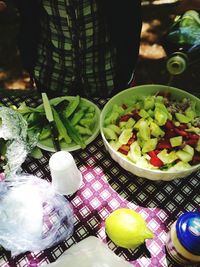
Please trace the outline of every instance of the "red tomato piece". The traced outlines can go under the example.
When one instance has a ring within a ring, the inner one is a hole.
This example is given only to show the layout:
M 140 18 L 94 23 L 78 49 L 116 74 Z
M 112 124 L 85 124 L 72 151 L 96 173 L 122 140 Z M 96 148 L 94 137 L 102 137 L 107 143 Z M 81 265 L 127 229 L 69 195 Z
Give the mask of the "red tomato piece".
M 156 157 L 159 152 L 158 150 L 152 150 L 154 151 L 149 151 L 148 154 L 150 157 Z
M 131 117 L 137 121 L 142 117 L 139 115 L 139 111 L 135 110 L 133 111 L 132 112 L 132 116 Z
M 136 140 L 136 135 L 134 133 L 131 138 L 128 140 L 127 145 L 131 146 L 130 145 Z
M 198 135 L 194 133 L 188 133 L 188 139 L 197 140 L 198 141 L 199 137 L 200 139 L 199 135 Z
M 181 130 L 184 130 L 188 128 L 187 124 L 183 123 L 181 124 L 177 127 L 177 128 Z
M 161 151 L 155 149 L 154 151 L 156 155 Z
M 165 136 L 163 136 L 167 139 L 169 139 L 169 138 L 177 136 L 177 133 L 173 130 L 175 129 L 169 129 L 165 132 Z
M 131 114 L 127 114 L 122 116 L 121 117 L 119 121 L 121 122 L 125 121 L 124 122 L 128 121 L 131 116 L 129 115 Z
M 195 164 L 200 163 L 200 153 L 195 153 L 191 162 L 191 164 Z
M 187 132 L 183 130 L 177 129 L 179 128 L 174 128 L 174 130 L 178 135 L 187 137 L 188 136 L 188 132 Z
M 156 149 L 160 150 L 165 149 L 171 149 L 172 147 L 170 142 L 168 141 L 170 140 L 165 140 L 167 139 L 163 140 L 160 140 L 158 144 L 157 145 Z
M 153 166 L 158 167 L 159 167 L 163 166 L 163 162 L 156 156 L 152 156 L 154 157 L 151 157 L 150 162 Z
M 148 151 L 148 155 L 151 157 L 150 162 L 153 166 L 160 167 L 164 165 L 162 161 L 157 157 L 157 155 L 159 152 L 158 150 L 154 150 L 149 152 Z
M 125 155 L 127 155 L 130 149 L 130 146 L 128 145 L 122 145 L 118 150 L 119 152 Z
M 199 139 L 191 139 L 184 142 L 184 143 L 188 145 L 195 146 L 197 144 L 198 140 Z
M 165 128 L 170 130 L 174 128 L 173 122 L 169 120 L 168 119 L 164 126 Z

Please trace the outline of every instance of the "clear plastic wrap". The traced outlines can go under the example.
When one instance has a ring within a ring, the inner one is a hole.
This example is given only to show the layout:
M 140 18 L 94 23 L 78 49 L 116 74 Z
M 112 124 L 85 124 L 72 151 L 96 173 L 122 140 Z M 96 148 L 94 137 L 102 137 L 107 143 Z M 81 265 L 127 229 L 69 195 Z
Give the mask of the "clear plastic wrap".
M 73 211 L 70 204 L 64 196 L 55 193 L 51 186 L 51 184 L 44 180 L 38 178 L 32 175 L 23 175 L 12 177 L 12 180 L 5 180 L 0 182 L 0 244 L 7 250 L 11 251 L 12 257 L 27 251 L 40 251 L 52 246 L 70 237 L 73 231 Z

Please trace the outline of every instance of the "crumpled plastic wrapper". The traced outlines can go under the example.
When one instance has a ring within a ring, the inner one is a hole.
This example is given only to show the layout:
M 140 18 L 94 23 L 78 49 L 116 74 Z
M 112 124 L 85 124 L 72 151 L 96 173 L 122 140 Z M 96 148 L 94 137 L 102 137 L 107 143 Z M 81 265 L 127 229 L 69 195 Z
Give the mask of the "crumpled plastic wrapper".
M 0 107 L 0 137 L 8 141 L 7 145 L 6 158 L 7 163 L 4 167 L 4 172 L 6 177 L 10 177 L 20 170 L 21 165 L 25 160 L 28 154 L 34 146 L 36 146 L 38 139 L 38 135 L 28 137 L 28 125 L 26 121 L 21 114 L 17 112 L 10 108 L 4 107 Z
M 22 174 L 13 176 L 11 180 L 5 180 L 0 182 L 0 244 L 7 250 L 11 251 L 11 256 L 16 256 L 27 251 L 40 251 L 57 244 L 70 237 L 73 232 L 74 219 L 72 206 L 65 197 L 55 192 L 49 182 L 32 175 Z
M 167 38 L 173 42 L 175 43 L 191 45 L 200 45 L 200 16 L 198 12 L 194 10 L 191 10 L 187 11 L 181 16 L 176 17 L 174 23 L 171 28 Z

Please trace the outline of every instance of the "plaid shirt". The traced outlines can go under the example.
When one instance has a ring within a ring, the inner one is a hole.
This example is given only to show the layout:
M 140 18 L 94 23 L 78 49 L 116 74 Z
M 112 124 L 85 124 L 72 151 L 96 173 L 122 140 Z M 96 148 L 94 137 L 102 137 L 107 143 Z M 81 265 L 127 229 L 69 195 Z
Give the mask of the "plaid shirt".
M 104 21 L 98 10 L 96 1 L 92 0 L 81 0 L 77 1 L 71 0 L 42 0 L 43 9 L 43 13 L 41 17 L 41 34 L 37 52 L 38 54 L 34 72 L 35 77 L 47 91 L 53 91 L 57 94 L 70 94 L 74 95 L 78 93 L 82 95 L 95 96 L 104 96 L 110 94 L 113 88 L 114 70 L 116 51 L 110 46 L 110 41 L 106 33 L 106 29 Z

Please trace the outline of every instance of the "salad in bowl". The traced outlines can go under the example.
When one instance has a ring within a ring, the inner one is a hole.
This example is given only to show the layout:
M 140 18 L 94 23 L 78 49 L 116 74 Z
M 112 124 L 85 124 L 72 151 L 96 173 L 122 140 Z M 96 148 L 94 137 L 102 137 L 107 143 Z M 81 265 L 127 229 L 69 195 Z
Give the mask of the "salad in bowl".
M 110 99 L 103 109 L 101 115 L 100 124 L 101 134 L 106 148 L 109 152 L 112 158 L 120 164 L 125 169 L 138 176 L 154 180 L 170 180 L 185 177 L 193 172 L 198 170 L 200 166 L 200 100 L 194 96 L 182 90 L 176 88 L 160 85 L 143 85 L 125 90 Z

